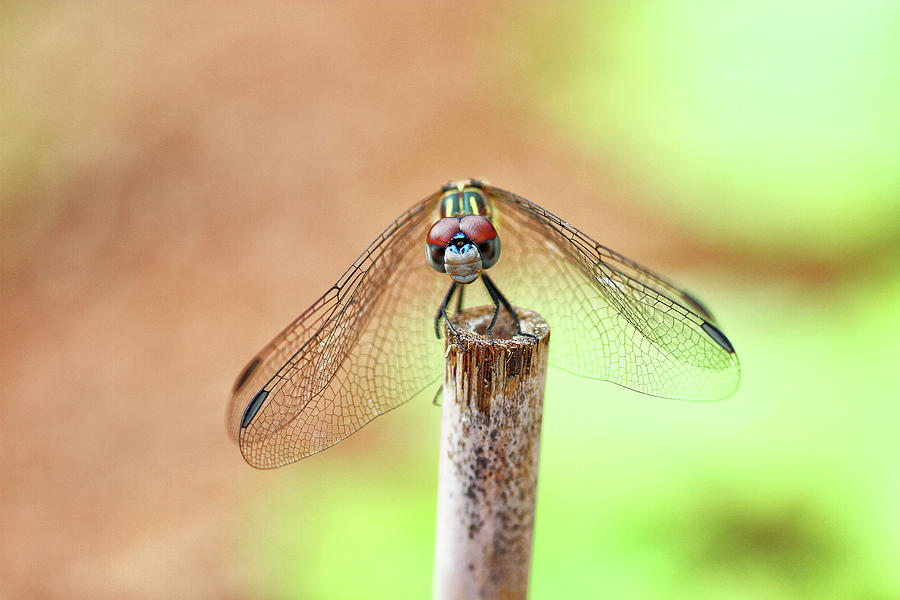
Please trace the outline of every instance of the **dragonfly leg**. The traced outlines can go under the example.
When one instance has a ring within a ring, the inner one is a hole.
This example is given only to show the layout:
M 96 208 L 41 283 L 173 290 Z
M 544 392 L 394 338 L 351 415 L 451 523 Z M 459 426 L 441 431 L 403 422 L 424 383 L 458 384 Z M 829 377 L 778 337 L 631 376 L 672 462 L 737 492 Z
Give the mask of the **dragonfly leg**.
M 492 331 L 498 317 L 500 308 L 500 302 L 498 296 L 498 292 L 490 280 L 482 273 L 483 281 L 492 300 L 495 307 L 491 322 L 487 328 L 486 332 L 493 346 L 493 336 Z
M 496 285 L 486 274 L 482 273 L 482 278 L 491 296 L 494 300 L 495 304 L 499 301 L 510 314 L 516 327 L 517 335 L 528 337 L 537 340 L 536 335 L 525 333 L 522 330 L 518 317 L 509 302 Z M 496 319 L 496 311 L 493 319 Z
M 440 407 L 441 405 L 443 387 L 441 384 L 438 388 L 433 398 L 432 403 L 435 406 Z
M 463 298 L 463 294 L 466 286 L 459 286 L 459 290 L 457 298 L 457 302 L 456 311 L 458 313 L 462 311 Z
M 446 308 L 452 299 L 452 296 L 459 286 L 457 282 L 454 281 L 451 285 L 443 301 L 435 318 L 435 333 L 437 338 L 440 339 L 440 333 L 439 324 L 442 317 L 445 320 L 449 329 L 456 337 L 458 342 L 464 351 L 467 349 L 465 345 L 462 341 L 458 332 L 453 325 L 446 312 Z
M 440 340 L 440 333 L 439 326 L 441 318 L 446 316 L 446 307 L 449 303 L 457 287 L 457 283 L 453 282 L 450 287 L 443 300 L 436 315 L 434 323 L 436 338 Z

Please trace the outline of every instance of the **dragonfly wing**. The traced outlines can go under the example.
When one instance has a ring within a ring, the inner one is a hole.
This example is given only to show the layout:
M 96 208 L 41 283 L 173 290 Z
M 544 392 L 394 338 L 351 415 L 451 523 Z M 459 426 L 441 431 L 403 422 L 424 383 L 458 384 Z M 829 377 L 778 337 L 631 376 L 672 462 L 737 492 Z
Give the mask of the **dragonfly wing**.
M 405 402 L 439 380 L 443 343 L 434 338 L 433 318 L 447 283 L 426 264 L 423 246 L 428 227 L 436 220 L 437 193 L 409 209 L 375 240 L 331 289 L 278 335 L 247 366 L 236 381 L 227 416 L 229 432 L 236 439 L 247 462 L 259 468 L 274 468 L 303 458 L 337 443 L 376 417 Z
M 502 256 L 490 274 L 513 304 L 537 310 L 549 321 L 553 335 L 550 363 L 577 375 L 609 381 L 651 395 L 691 400 L 716 400 L 732 395 L 740 379 L 740 366 L 735 352 L 709 312 L 694 297 L 645 268 L 599 244 L 568 223 L 530 201 L 505 190 L 486 186 L 497 208 L 496 225 L 504 246 Z

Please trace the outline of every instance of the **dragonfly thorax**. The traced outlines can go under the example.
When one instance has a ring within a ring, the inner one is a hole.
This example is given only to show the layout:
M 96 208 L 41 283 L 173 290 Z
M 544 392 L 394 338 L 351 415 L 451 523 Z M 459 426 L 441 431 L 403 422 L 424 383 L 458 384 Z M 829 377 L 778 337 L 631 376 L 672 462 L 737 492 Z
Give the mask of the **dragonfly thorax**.
M 442 192 L 439 212 L 441 218 L 448 217 L 463 217 L 469 215 L 480 215 L 491 221 L 492 215 L 492 206 L 485 193 L 482 182 L 475 180 L 463 180 L 449 183 L 442 188 Z

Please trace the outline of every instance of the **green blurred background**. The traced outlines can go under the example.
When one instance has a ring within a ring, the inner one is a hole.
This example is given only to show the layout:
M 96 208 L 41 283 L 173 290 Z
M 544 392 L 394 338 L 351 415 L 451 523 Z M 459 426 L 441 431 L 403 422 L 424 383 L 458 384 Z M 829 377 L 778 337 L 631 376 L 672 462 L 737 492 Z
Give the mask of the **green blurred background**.
M 275 472 L 257 472 L 245 465 L 223 431 L 224 408 L 234 376 L 254 351 L 324 291 L 393 217 L 448 179 L 477 175 L 527 196 L 617 250 L 683 283 L 711 306 L 740 354 L 744 379 L 735 397 L 713 405 L 664 401 L 552 370 L 547 391 L 531 595 L 535 598 L 900 598 L 900 377 L 900 6 L 895 2 L 738 2 L 453 5 L 340 3 L 304 5 L 6 3 L 0 21 L 0 276 L 0 383 L 3 389 L 0 596 L 7 598 L 423 598 L 431 592 L 439 411 L 421 396 L 327 452 Z

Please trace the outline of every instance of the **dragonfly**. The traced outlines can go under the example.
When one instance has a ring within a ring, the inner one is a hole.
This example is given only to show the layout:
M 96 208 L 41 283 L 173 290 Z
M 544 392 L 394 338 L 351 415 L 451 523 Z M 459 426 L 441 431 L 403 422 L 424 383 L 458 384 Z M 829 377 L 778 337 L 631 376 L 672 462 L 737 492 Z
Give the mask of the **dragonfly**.
M 523 197 L 477 179 L 451 181 L 407 210 L 384 230 L 334 284 L 251 359 L 235 380 L 226 416 L 228 430 L 248 464 L 262 469 L 279 467 L 327 449 L 385 413 L 440 383 L 443 351 L 438 323 L 444 318 L 452 334 L 455 315 L 446 311 L 456 293 L 456 313 L 464 308 L 463 290 L 472 290 L 466 298 L 495 304 L 494 321 L 502 309 L 515 319 L 515 309 L 507 298 L 542 315 L 552 327 L 549 364 L 582 377 L 607 381 L 650 396 L 697 401 L 714 401 L 733 395 L 741 379 L 737 353 L 715 318 L 697 298 L 668 280 L 594 240 L 569 223 Z

